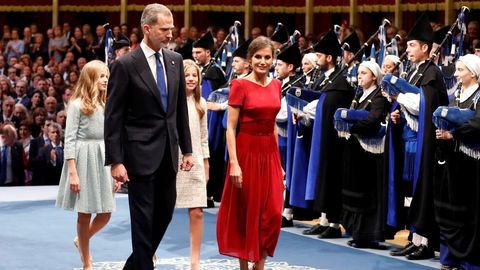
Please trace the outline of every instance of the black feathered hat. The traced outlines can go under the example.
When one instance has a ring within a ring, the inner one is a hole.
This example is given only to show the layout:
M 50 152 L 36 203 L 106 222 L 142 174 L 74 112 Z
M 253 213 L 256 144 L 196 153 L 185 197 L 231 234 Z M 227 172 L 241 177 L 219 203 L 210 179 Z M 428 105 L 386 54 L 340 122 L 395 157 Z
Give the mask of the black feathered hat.
M 287 31 L 286 27 L 282 24 L 280 24 L 277 28 L 276 30 L 271 37 L 271 40 L 282 44 L 288 41 L 289 37 L 288 31 Z
M 114 51 L 115 51 L 124 47 L 129 47 L 131 46 L 131 42 L 130 41 L 123 33 L 119 33 L 119 37 L 118 38 L 113 40 L 113 42 L 112 47 Z
M 450 25 L 448 25 L 441 28 L 434 32 L 434 40 L 433 42 L 439 45 L 440 45 L 443 40 L 447 34 L 450 28 Z
M 425 13 L 424 12 L 416 22 L 412 29 L 411 29 L 406 38 L 407 41 L 413 40 L 417 40 L 422 41 L 428 43 L 433 43 L 434 39 L 434 34 L 430 21 Z
M 327 55 L 331 55 L 334 59 L 335 58 L 341 54 L 341 47 L 338 41 L 337 36 L 333 30 L 330 30 L 319 42 L 315 44 L 313 48 L 315 52 L 322 53 Z
M 289 64 L 293 64 L 295 69 L 301 65 L 302 56 L 298 46 L 298 43 L 294 43 L 294 44 L 290 46 L 279 54 L 278 53 L 277 60 L 281 60 Z
M 202 48 L 210 50 L 212 50 L 214 46 L 214 39 L 212 34 L 209 30 L 209 32 L 205 33 L 202 37 L 197 40 L 193 42 L 193 48 Z
M 233 52 L 232 57 L 240 57 L 246 59 L 247 57 L 248 48 L 252 40 L 253 39 L 249 39 L 243 43 Z
M 342 43 L 343 46 L 346 42 L 348 45 L 349 46 L 344 46 L 344 50 L 347 51 L 355 53 L 360 50 L 360 41 L 356 31 L 352 31 L 354 32 L 347 37 L 345 39 Z

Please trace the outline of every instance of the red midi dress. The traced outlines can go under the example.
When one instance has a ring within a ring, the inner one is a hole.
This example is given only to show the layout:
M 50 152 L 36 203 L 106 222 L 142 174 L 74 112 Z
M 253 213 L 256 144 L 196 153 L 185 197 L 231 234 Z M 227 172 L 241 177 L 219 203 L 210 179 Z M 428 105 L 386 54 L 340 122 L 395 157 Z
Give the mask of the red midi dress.
M 226 179 L 217 221 L 217 238 L 219 250 L 221 254 L 238 258 L 253 262 L 259 261 L 262 250 L 266 251 L 268 256 L 273 256 L 280 232 L 284 189 L 281 164 L 278 145 L 274 134 L 275 118 L 280 108 L 281 94 L 281 82 L 274 79 L 265 87 L 245 79 L 232 80 L 228 105 L 239 107 L 240 112 L 237 130 L 236 145 L 237 159 L 242 172 L 242 188 L 235 187 L 229 179 L 230 166 L 228 166 Z

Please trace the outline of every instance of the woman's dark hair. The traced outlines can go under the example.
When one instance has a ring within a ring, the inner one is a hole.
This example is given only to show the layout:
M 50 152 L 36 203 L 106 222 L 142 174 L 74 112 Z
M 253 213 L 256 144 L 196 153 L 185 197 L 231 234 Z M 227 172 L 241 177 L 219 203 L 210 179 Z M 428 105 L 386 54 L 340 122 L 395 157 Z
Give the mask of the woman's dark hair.
M 44 96 L 43 92 L 39 90 L 35 90 L 30 98 L 31 98 L 36 94 L 38 93 L 40 97 L 40 102 L 37 106 L 37 108 L 40 107 L 44 107 Z
M 27 128 L 31 134 L 33 123 L 31 120 L 27 119 L 22 121 L 21 121 L 19 125 L 19 128 L 23 126 Z

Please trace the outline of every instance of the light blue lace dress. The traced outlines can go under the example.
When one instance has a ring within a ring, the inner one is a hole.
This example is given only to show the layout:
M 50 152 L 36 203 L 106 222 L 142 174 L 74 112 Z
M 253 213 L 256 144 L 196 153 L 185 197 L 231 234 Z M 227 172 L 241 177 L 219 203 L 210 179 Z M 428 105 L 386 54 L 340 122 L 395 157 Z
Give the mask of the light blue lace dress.
M 80 112 L 80 100 L 71 101 L 68 106 L 66 128 L 65 132 L 64 163 L 60 180 L 58 194 L 56 202 L 56 207 L 83 213 L 105 213 L 115 211 L 114 188 L 114 181 L 111 176 L 110 167 L 104 166 L 105 158 L 104 131 L 104 110 L 101 106 L 89 117 Z M 67 159 L 74 159 L 76 164 L 77 171 L 80 183 L 80 193 L 75 193 L 70 190 L 69 178 L 67 164 Z

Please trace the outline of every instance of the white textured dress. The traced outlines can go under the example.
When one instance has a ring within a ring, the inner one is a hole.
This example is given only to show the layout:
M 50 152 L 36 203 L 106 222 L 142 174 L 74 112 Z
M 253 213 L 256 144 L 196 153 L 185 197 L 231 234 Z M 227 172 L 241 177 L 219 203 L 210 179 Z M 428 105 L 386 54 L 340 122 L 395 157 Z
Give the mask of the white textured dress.
M 110 167 L 104 166 L 105 160 L 104 127 L 104 110 L 101 106 L 89 117 L 80 112 L 80 100 L 78 99 L 70 102 L 67 113 L 64 148 L 64 163 L 60 180 L 59 187 L 56 203 L 56 207 L 83 213 L 108 213 L 115 210 L 114 189 L 114 181 L 111 175 Z M 69 177 L 67 163 L 67 159 L 74 159 L 80 183 L 80 193 L 75 193 L 70 190 Z
M 204 158 L 209 158 L 208 136 L 207 123 L 207 108 L 205 99 L 201 98 L 200 104 L 206 113 L 204 115 L 201 120 L 195 106 L 195 101 L 193 95 L 187 97 L 187 101 L 189 120 L 189 127 L 190 127 L 193 156 L 195 164 L 190 171 L 183 171 L 179 169 L 177 175 L 177 193 L 176 208 L 186 208 L 207 207 L 207 195 L 205 174 L 204 167 Z M 181 154 L 179 160 L 179 164 L 181 164 Z

